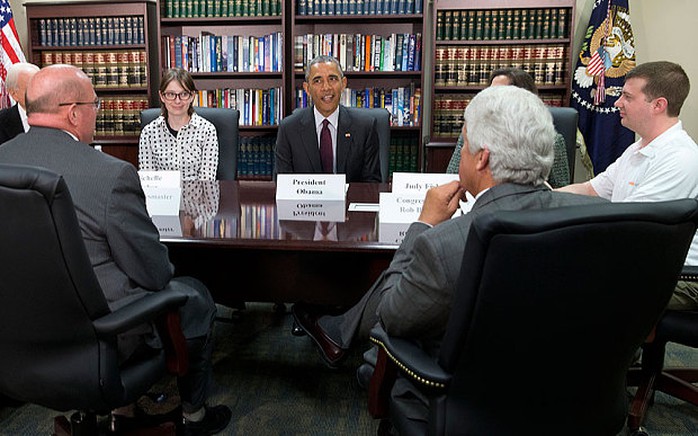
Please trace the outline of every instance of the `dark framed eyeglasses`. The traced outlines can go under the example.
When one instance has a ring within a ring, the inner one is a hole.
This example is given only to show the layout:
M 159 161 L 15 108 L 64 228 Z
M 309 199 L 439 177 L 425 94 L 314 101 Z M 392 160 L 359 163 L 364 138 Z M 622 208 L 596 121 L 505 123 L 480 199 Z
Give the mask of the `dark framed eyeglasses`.
M 74 104 L 77 105 L 93 105 L 95 109 L 99 109 L 101 106 L 101 98 L 97 98 L 93 101 L 87 102 L 71 102 L 59 103 L 58 106 L 69 106 Z
M 183 91 L 178 93 L 174 92 L 168 92 L 170 91 L 161 93 L 162 96 L 165 100 L 172 101 L 176 100 L 178 98 L 181 100 L 185 100 L 189 99 L 192 95 L 192 93 L 188 91 Z

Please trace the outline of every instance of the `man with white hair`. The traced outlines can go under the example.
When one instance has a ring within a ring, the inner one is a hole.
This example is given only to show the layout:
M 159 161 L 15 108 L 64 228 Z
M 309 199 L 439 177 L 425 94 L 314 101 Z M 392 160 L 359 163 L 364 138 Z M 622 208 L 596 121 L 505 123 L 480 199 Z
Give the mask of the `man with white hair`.
M 340 316 L 316 316 L 297 305 L 293 307 L 296 321 L 317 344 L 322 356 L 329 365 L 337 365 L 355 338 L 365 339 L 376 322 L 381 322 L 388 334 L 418 340 L 432 353 L 437 351 L 445 331 L 471 223 L 476 216 L 499 211 L 534 209 L 605 202 L 601 199 L 551 191 L 545 184 L 554 159 L 553 147 L 555 131 L 550 113 L 539 98 L 529 91 L 511 86 L 500 86 L 482 90 L 466 108 L 463 130 L 464 143 L 459 168 L 459 180 L 428 190 L 418 222 L 411 224 L 389 267 L 356 305 Z M 466 190 L 476 198 L 471 212 L 451 220 Z M 366 378 L 359 374 L 360 382 Z
M 9 108 L 0 110 L 0 144 L 5 142 L 13 138 L 17 135 L 28 131 L 29 127 L 27 119 L 25 99 L 25 94 L 27 85 L 32 76 L 40 69 L 32 63 L 14 63 L 7 69 L 6 86 L 8 92 L 16 104 Z

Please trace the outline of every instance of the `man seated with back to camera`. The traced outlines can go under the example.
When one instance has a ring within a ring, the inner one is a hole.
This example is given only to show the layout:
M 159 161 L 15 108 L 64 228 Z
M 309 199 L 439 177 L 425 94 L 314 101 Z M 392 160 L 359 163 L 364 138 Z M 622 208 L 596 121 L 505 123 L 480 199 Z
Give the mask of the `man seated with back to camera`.
M 71 194 L 87 252 L 96 276 L 110 307 L 114 310 L 151 292 L 166 292 L 172 288 L 186 290 L 189 298 L 180 310 L 182 331 L 186 339 L 189 356 L 189 372 L 177 380 L 182 406 L 184 435 L 210 435 L 222 431 L 228 424 L 232 414 L 226 405 L 210 407 L 206 404 L 212 379 L 211 353 L 212 349 L 211 330 L 216 308 L 208 289 L 199 281 L 190 277 L 173 278 L 174 269 L 168 258 L 167 248 L 160 242 L 157 230 L 148 216 L 138 174 L 131 164 L 91 148 L 100 101 L 95 93 L 90 79 L 82 70 L 70 65 L 55 64 L 44 68 L 35 74 L 29 83 L 26 94 L 27 112 L 31 129 L 0 146 L 0 162 L 45 167 L 63 176 Z M 118 337 L 119 358 L 123 361 L 149 347 L 162 347 L 159 338 L 151 325 L 144 325 Z M 114 421 L 115 425 L 132 426 L 138 423 L 123 416 L 134 412 L 126 408 Z
M 312 99 L 312 106 L 300 109 L 282 120 L 279 126 L 275 151 L 275 174 L 288 173 L 313 173 L 346 174 L 346 182 L 381 182 L 379 159 L 379 143 L 375 117 L 368 115 L 360 115 L 355 112 L 350 113 L 344 106 L 340 105 L 340 99 L 347 84 L 347 80 L 337 59 L 331 56 L 319 56 L 310 61 L 305 76 L 304 89 Z
M 681 108 L 690 90 L 689 78 L 681 66 L 671 62 L 659 61 L 641 64 L 627 73 L 622 93 L 615 105 L 620 111 L 622 125 L 638 134 L 640 139 L 628 147 L 624 153 L 604 171 L 589 181 L 562 187 L 561 191 L 600 197 L 616 202 L 646 201 L 660 201 L 698 197 L 698 146 L 683 128 L 679 116 Z M 698 283 L 679 280 L 667 307 L 673 310 L 698 310 Z M 692 266 L 698 266 L 698 233 L 693 239 L 684 264 Z
M 459 168 L 459 180 L 428 190 L 418 221 L 411 224 L 390 265 L 358 303 L 343 314 L 336 316 L 317 314 L 300 303 L 293 306 L 295 320 L 316 343 L 325 362 L 332 367 L 338 365 L 355 340 L 366 341 L 371 328 L 379 321 L 390 335 L 420 339 L 428 351 L 436 353 L 445 330 L 464 252 L 467 248 L 467 238 L 471 222 L 476 216 L 503 210 L 537 209 L 605 202 L 601 199 L 571 195 L 552 191 L 544 184 L 553 162 L 553 145 L 555 133 L 551 114 L 535 94 L 512 85 L 486 88 L 475 97 L 465 110 L 463 132 L 464 141 Z M 460 217 L 451 219 L 466 191 L 474 195 L 476 200 L 470 212 Z M 357 374 L 360 384 L 365 384 L 373 370 L 363 364 Z

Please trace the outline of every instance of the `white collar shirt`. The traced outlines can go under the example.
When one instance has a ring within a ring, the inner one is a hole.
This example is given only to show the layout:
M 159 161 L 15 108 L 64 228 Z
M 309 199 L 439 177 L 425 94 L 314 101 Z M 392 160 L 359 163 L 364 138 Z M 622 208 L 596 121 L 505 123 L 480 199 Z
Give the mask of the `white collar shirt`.
M 592 186 L 598 195 L 614 202 L 659 201 L 698 197 L 698 146 L 682 127 L 682 123 L 678 121 L 675 125 L 668 129 L 644 147 L 640 147 L 641 141 L 635 142 L 612 164 L 603 172 L 590 181 Z M 694 237 L 686 262 L 689 265 L 698 265 L 698 237 Z

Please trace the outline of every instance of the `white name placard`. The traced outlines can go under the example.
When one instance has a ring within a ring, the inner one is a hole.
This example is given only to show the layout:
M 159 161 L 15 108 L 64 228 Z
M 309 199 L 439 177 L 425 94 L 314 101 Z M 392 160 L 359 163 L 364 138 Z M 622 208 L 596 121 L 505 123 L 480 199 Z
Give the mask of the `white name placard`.
M 430 188 L 448 183 L 454 180 L 459 180 L 458 174 L 432 173 L 416 173 L 394 172 L 392 182 L 392 193 L 413 193 L 423 197 Z
M 399 193 L 391 192 L 393 193 L 380 193 L 379 200 L 379 242 L 388 243 L 400 244 L 404 238 L 405 233 L 412 222 L 417 221 L 421 212 L 425 197 L 424 193 L 415 192 Z
M 345 222 L 346 210 L 344 199 L 340 200 L 291 200 L 277 199 L 277 212 L 279 220 L 308 221 L 318 221 Z
M 180 207 L 181 195 L 180 175 L 179 171 L 139 171 L 142 186 L 146 199 L 146 207 L 150 216 L 178 216 Z
M 140 170 L 138 172 L 141 182 L 142 187 L 155 188 L 164 187 L 166 188 L 181 187 L 181 173 L 178 171 L 164 171 Z
M 345 200 L 345 195 L 346 175 L 342 174 L 279 174 L 277 177 L 276 200 Z
M 182 232 L 181 224 L 179 216 L 169 215 L 170 216 L 155 215 L 151 217 L 152 221 L 157 228 L 160 235 L 160 237 L 182 237 Z

